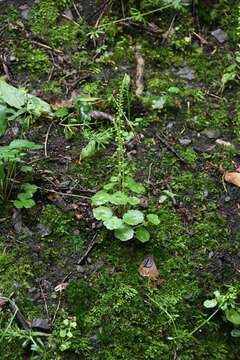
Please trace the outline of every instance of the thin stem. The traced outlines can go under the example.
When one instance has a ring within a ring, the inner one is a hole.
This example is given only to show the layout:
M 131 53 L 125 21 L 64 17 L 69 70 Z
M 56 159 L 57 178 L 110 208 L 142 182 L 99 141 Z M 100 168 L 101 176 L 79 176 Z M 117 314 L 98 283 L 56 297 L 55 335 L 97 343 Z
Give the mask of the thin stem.
M 198 326 L 191 332 L 190 332 L 189 336 L 191 336 L 195 333 L 207 323 L 213 318 L 220 309 L 221 308 L 217 308 L 211 315 Z
M 125 21 L 134 19 L 135 17 L 135 15 L 134 15 L 132 16 L 131 16 L 124 18 L 113 21 L 102 25 L 99 25 L 98 28 L 99 29 L 103 28 L 109 25 L 111 25 Z M 152 14 L 169 8 L 172 7 L 172 4 L 171 4 L 164 6 L 160 8 L 146 12 L 140 15 L 143 17 L 147 16 Z

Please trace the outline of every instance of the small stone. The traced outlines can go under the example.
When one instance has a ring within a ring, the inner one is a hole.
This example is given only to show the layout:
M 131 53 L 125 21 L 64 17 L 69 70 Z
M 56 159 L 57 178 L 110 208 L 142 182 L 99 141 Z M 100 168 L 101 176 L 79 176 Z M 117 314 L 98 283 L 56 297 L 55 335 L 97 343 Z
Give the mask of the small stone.
M 74 18 L 71 10 L 70 9 L 66 9 L 68 10 L 65 10 L 64 15 L 68 17 L 69 19 L 73 20 Z
M 226 196 L 224 200 L 225 202 L 229 202 L 231 199 L 231 197 L 230 196 Z
M 209 128 L 204 130 L 200 133 L 203 135 L 209 138 L 210 139 L 217 139 L 220 135 L 220 131 L 217 129 L 211 128 Z
M 85 272 L 85 268 L 83 266 L 79 265 L 78 264 L 76 268 L 78 272 L 83 273 Z
M 189 81 L 194 80 L 195 76 L 192 69 L 190 67 L 186 66 L 180 69 L 179 70 L 176 74 L 180 77 L 184 79 L 189 80 Z
M 199 142 L 198 144 L 194 145 L 194 150 L 195 150 L 200 153 L 211 153 L 213 149 L 214 149 L 216 145 L 214 144 L 209 144 L 201 142 L 201 143 Z
M 24 20 L 29 20 L 30 18 L 30 9 L 28 5 L 26 4 L 23 5 L 18 8 L 21 10 L 21 15 Z
M 79 236 L 80 235 L 80 231 L 77 229 L 73 231 L 73 235 L 75 236 Z
M 188 138 L 181 138 L 180 140 L 179 138 L 179 143 L 183 146 L 187 146 L 191 144 L 192 140 Z
M 208 190 L 204 190 L 203 193 L 204 197 L 206 197 L 206 199 L 209 195 L 209 191 Z
M 32 324 L 32 328 L 37 330 L 44 331 L 48 331 L 50 330 L 50 326 L 48 320 L 46 319 L 33 319 Z
M 225 33 L 222 29 L 218 28 L 220 29 L 216 29 L 215 31 L 211 32 L 211 34 L 218 42 L 222 44 L 223 43 L 227 40 L 227 36 L 226 31 Z
M 51 234 L 52 231 L 44 224 L 39 223 L 36 227 L 38 231 L 38 233 L 42 236 L 40 237 L 45 237 Z

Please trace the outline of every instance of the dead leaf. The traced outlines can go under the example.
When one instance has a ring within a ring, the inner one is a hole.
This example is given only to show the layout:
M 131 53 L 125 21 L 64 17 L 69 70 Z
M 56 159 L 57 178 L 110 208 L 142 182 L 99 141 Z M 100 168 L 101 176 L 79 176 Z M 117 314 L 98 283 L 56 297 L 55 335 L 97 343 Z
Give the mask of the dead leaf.
M 68 283 L 64 282 L 66 283 L 61 283 L 57 285 L 54 289 L 56 292 L 61 292 L 66 289 L 66 288 L 68 285 Z
M 155 280 L 158 280 L 159 278 L 159 273 L 154 260 L 153 257 L 154 256 L 149 255 L 151 256 L 146 257 L 140 265 L 138 270 L 140 275 L 143 277 L 148 278 Z
M 51 107 L 55 110 L 62 108 L 72 108 L 73 106 L 73 100 L 71 97 L 70 99 L 64 100 L 60 102 L 57 102 L 53 104 L 51 104 Z
M 226 172 L 224 178 L 225 181 L 232 184 L 237 186 L 240 187 L 240 172 Z

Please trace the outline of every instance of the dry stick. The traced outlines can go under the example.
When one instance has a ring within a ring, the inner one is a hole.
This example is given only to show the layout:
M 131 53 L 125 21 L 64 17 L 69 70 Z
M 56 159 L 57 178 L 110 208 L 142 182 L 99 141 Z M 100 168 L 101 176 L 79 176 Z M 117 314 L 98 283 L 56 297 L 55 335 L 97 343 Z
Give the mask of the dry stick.
M 160 142 L 164 144 L 166 148 L 172 152 L 180 161 L 186 165 L 191 167 L 189 163 L 179 155 L 177 151 L 170 145 L 167 142 L 164 138 L 158 135 L 155 136 L 160 140 Z
M 145 62 L 143 57 L 141 53 L 141 46 L 139 43 L 136 47 L 136 53 L 135 55 L 137 63 L 136 76 L 136 95 L 137 97 L 141 97 L 143 95 L 144 89 L 143 79 L 144 69 Z
M 55 312 L 51 321 L 51 326 L 54 324 L 56 317 L 60 307 L 61 301 L 61 293 L 60 291 L 60 296 L 58 304 Z
M 41 47 L 47 50 L 49 50 L 56 53 L 57 54 L 63 54 L 63 51 L 59 50 L 60 49 L 53 48 L 48 45 L 44 44 L 34 40 L 30 40 L 31 43 L 38 46 L 39 47 Z
M 44 146 L 44 152 L 45 158 L 48 156 L 47 151 L 47 147 L 49 134 L 52 126 L 54 122 L 54 120 L 49 126 L 46 134 Z
M 91 197 L 85 196 L 74 194 L 70 194 L 57 191 L 51 189 L 43 188 L 44 191 L 51 192 L 64 196 L 74 197 L 79 198 L 83 198 L 88 199 Z
M 9 305 L 17 320 L 17 321 L 24 330 L 28 330 L 29 328 L 29 326 L 27 322 L 24 318 L 24 316 L 23 316 L 15 302 L 11 299 L 7 297 L 2 297 L 1 295 L 0 300 L 4 301 L 9 304 Z
M 80 265 L 86 258 L 89 254 L 90 252 L 93 248 L 97 242 L 96 238 L 97 234 L 98 233 L 95 233 L 88 247 L 84 253 L 79 260 L 77 264 Z
M 40 288 L 42 297 L 44 301 L 44 303 L 45 309 L 48 321 L 49 321 L 50 317 L 49 319 L 49 313 L 47 304 L 46 297 L 43 291 L 43 289 L 40 283 Z

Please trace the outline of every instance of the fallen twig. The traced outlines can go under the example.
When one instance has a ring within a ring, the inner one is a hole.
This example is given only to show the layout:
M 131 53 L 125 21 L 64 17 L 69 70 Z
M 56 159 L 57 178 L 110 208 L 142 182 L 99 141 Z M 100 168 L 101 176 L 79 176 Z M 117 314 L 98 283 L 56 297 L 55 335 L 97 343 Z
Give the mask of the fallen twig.
M 141 52 L 141 45 L 138 44 L 136 47 L 136 53 L 135 55 L 137 63 L 136 76 L 136 96 L 139 97 L 143 95 L 144 89 L 143 76 L 144 72 L 144 68 L 145 62 Z
M 14 315 L 14 316 L 21 327 L 25 330 L 31 329 L 28 323 L 25 319 L 23 315 L 20 311 L 14 300 L 11 300 L 13 299 L 6 297 L 2 297 L 1 295 L 0 300 L 1 301 L 5 301 L 7 305 L 8 303 L 10 307 Z
M 47 147 L 49 134 L 52 126 L 54 122 L 53 120 L 49 126 L 45 137 L 44 148 L 44 152 L 45 158 L 48 156 L 47 151 Z
M 179 155 L 177 151 L 169 144 L 168 143 L 164 138 L 157 134 L 156 136 L 165 147 L 169 150 L 183 163 L 188 166 L 190 166 L 190 165 L 185 159 L 180 156 L 182 155 Z
M 67 196 L 71 197 L 82 198 L 88 199 L 91 197 L 74 194 L 71 194 L 57 191 L 52 189 L 43 188 L 44 191 L 49 192 L 55 193 L 63 196 Z
M 111 121 L 109 122 L 113 122 L 114 118 L 114 116 L 108 113 L 96 110 L 94 110 L 89 112 L 90 117 L 92 117 L 92 118 L 97 120 L 98 119 L 105 119 Z
M 77 264 L 80 265 L 86 258 L 89 254 L 90 252 L 93 248 L 97 242 L 96 238 L 97 234 L 98 233 L 95 233 L 88 247 L 79 260 Z

